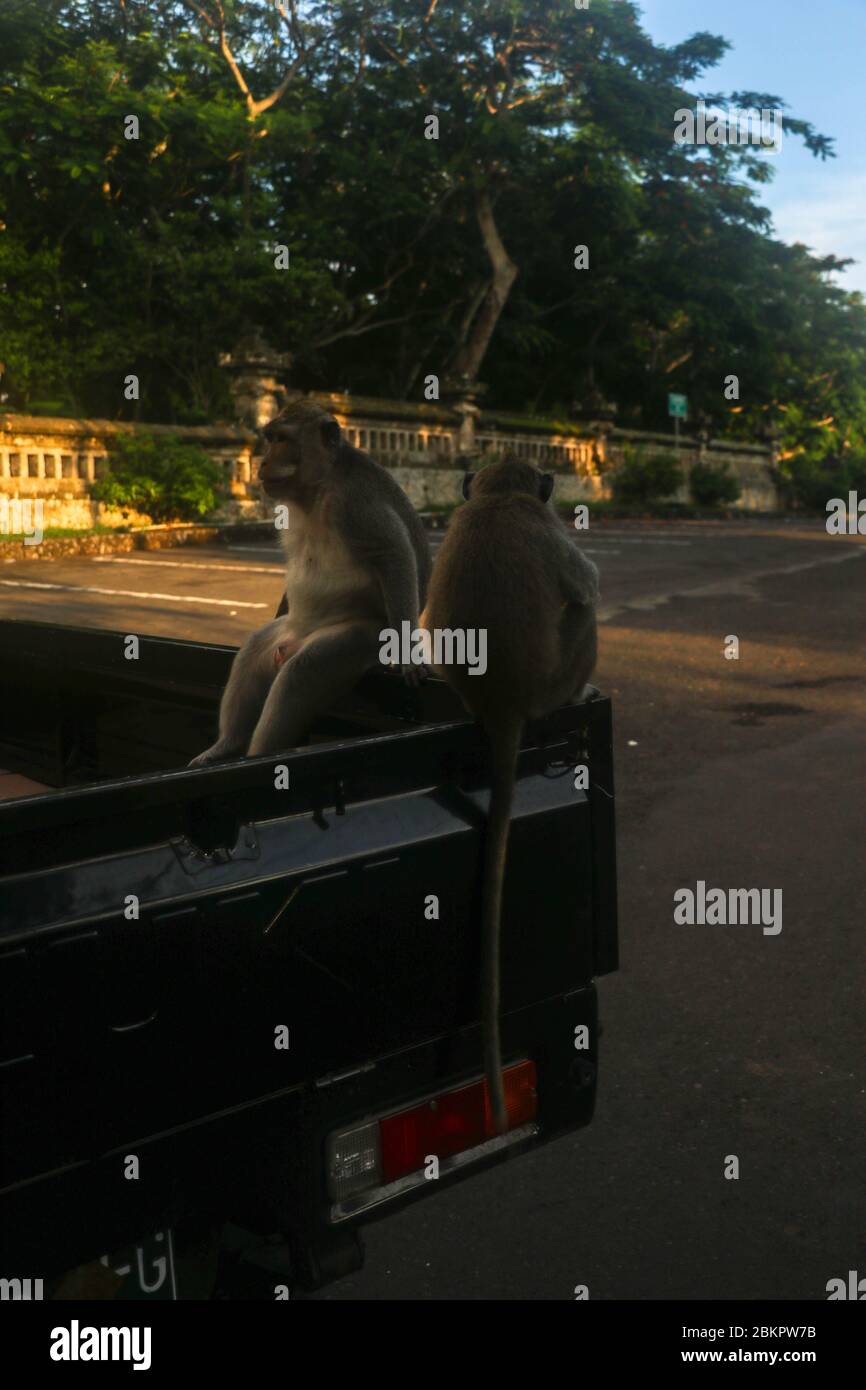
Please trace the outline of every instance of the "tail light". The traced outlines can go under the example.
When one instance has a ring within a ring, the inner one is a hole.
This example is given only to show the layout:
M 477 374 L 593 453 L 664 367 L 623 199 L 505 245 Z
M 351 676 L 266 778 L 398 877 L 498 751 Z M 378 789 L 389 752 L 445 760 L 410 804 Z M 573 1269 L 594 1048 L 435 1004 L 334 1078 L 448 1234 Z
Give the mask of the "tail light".
M 390 1113 L 329 1136 L 327 1143 L 327 1174 L 329 1194 L 333 1202 L 332 1219 L 338 1220 L 425 1182 L 430 1159 L 436 1158 L 440 1175 L 526 1138 L 536 1131 L 537 1100 L 535 1063 L 526 1060 L 504 1070 L 503 1077 L 508 1125 L 505 1135 L 496 1135 L 485 1079 L 481 1079 L 428 1098 L 407 1109 Z

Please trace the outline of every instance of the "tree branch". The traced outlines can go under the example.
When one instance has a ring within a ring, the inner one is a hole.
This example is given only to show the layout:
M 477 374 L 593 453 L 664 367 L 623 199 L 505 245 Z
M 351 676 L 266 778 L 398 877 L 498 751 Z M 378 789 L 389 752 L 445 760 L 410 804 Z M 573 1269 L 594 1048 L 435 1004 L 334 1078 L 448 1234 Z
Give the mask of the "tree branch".
M 406 59 L 388 44 L 384 40 L 380 35 L 374 31 L 374 36 L 383 50 L 402 67 L 411 73 L 411 66 Z M 421 94 L 426 96 L 428 92 L 428 87 L 418 77 L 414 78 L 415 84 Z
M 409 317 L 407 314 L 397 318 L 381 320 L 358 328 L 348 328 L 337 332 L 327 337 L 312 339 L 311 346 L 318 349 L 328 345 L 342 338 L 358 336 L 371 331 L 381 328 L 407 322 Z
M 258 100 L 254 97 L 229 44 L 226 33 L 225 15 L 222 0 L 211 0 L 216 12 L 216 19 L 196 0 L 182 0 L 183 4 L 194 11 L 208 28 L 216 33 L 218 49 L 228 66 L 245 101 L 249 121 L 254 121 L 265 111 L 269 109 L 281 99 L 308 53 L 302 39 L 298 23 L 294 0 L 290 0 L 292 12 L 290 17 L 283 0 L 277 0 L 277 8 L 298 51 L 284 78 L 268 96 Z

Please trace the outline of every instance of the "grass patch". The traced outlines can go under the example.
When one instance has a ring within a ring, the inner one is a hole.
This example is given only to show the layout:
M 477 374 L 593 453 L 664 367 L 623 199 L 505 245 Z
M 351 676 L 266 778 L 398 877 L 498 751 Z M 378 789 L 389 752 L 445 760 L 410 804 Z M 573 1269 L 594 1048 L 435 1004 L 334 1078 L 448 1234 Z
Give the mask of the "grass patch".
M 129 534 L 133 529 L 148 529 L 146 528 L 135 528 L 128 526 L 120 526 L 116 527 L 104 525 L 98 525 L 86 528 L 54 527 L 46 527 L 43 532 L 44 538 L 49 539 L 81 538 L 89 536 L 98 535 Z

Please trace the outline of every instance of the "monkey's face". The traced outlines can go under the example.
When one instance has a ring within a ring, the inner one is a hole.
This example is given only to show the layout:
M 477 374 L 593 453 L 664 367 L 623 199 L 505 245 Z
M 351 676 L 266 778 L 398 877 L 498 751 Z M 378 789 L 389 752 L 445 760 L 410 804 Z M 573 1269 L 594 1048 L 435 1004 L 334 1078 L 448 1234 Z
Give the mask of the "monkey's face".
M 265 427 L 263 432 L 266 448 L 259 471 L 259 478 L 266 495 L 273 500 L 282 501 L 307 497 L 328 480 L 339 441 L 340 430 L 337 421 L 323 413 L 318 418 L 302 420 L 286 419 L 279 415 Z

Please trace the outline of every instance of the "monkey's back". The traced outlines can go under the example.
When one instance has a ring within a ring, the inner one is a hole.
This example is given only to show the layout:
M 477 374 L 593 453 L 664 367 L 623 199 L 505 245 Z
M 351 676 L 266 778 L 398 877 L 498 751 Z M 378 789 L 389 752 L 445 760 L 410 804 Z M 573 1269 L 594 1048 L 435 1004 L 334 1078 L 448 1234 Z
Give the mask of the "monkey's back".
M 473 712 L 479 716 L 500 711 L 504 703 L 529 718 L 546 684 L 555 682 L 560 655 L 559 622 L 564 602 L 558 578 L 552 528 L 565 529 L 557 517 L 540 501 L 528 495 L 512 494 L 471 499 L 455 514 L 438 555 L 429 587 L 425 619 L 426 628 L 486 629 L 487 635 L 487 669 L 484 675 L 470 675 L 466 668 L 450 667 L 448 677 Z

